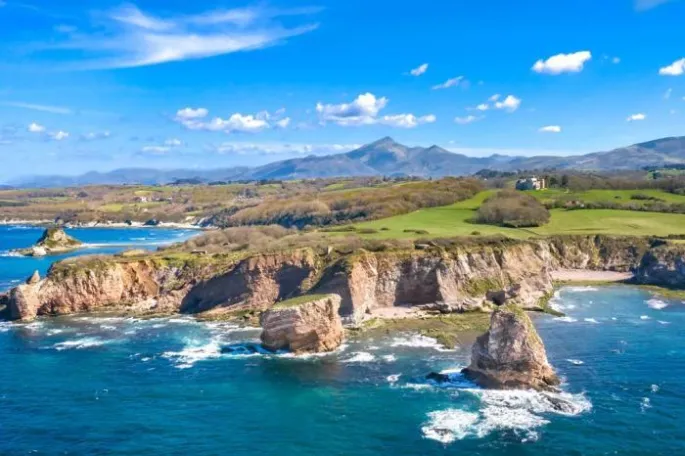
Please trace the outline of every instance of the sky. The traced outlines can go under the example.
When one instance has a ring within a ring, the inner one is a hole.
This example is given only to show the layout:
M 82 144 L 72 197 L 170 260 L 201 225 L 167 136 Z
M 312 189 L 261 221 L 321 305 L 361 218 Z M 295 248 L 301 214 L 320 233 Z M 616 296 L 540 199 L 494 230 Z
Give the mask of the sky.
M 565 155 L 601 151 L 662 137 L 685 135 L 685 0 L 435 0 L 430 2 L 371 0 L 282 0 L 251 2 L 216 0 L 140 0 L 134 3 L 105 0 L 0 0 L 0 180 L 36 174 L 76 174 L 127 167 L 204 168 L 258 165 L 292 157 L 343 152 L 388 135 L 407 145 L 437 146 L 468 155 Z

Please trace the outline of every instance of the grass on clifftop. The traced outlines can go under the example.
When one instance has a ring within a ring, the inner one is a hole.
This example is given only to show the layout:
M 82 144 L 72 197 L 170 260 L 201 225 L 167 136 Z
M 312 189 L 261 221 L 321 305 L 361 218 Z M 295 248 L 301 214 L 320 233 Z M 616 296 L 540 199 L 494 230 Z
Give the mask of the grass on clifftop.
M 685 234 L 685 215 L 680 214 L 601 209 L 582 209 L 576 210 L 552 209 L 549 223 L 540 227 L 519 229 L 470 223 L 480 205 L 494 191 L 484 191 L 472 198 L 452 205 L 425 209 L 402 215 L 354 225 L 361 236 L 378 239 L 430 237 L 481 236 L 502 235 L 513 238 L 525 238 L 561 234 L 574 234 L 578 235 L 593 234 L 643 236 L 666 236 L 670 234 Z M 544 192 L 538 192 L 540 198 L 544 198 Z M 597 199 L 596 193 L 601 191 L 592 191 Z M 416 234 L 420 229 L 423 234 Z
M 327 294 L 311 294 L 307 295 L 304 295 L 279 302 L 274 305 L 272 309 L 282 309 L 294 307 L 304 304 L 319 300 L 324 299 L 330 295 Z

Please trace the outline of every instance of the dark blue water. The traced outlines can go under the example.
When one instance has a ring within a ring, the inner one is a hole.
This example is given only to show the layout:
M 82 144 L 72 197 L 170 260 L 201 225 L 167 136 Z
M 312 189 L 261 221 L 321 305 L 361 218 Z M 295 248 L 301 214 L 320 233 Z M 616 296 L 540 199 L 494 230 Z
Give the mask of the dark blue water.
M 198 322 L 188 317 L 143 320 L 96 315 L 43 319 L 28 324 L 0 323 L 0 454 L 153 455 L 380 455 L 496 455 L 685 454 L 685 303 L 657 299 L 641 290 L 625 287 L 561 289 L 553 302 L 568 314 L 568 318 L 537 317 L 536 323 L 546 343 L 550 360 L 564 378 L 564 393 L 550 396 L 532 392 L 481 391 L 454 373 L 451 387 L 439 387 L 423 380 L 428 371 L 456 372 L 468 362 L 468 343 L 454 351 L 443 351 L 433 340 L 410 333 L 350 340 L 341 351 L 324 357 L 298 357 L 253 353 L 260 332 L 225 323 Z M 9 258 L 0 258 L 3 272 Z M 221 353 L 232 346 L 238 353 Z

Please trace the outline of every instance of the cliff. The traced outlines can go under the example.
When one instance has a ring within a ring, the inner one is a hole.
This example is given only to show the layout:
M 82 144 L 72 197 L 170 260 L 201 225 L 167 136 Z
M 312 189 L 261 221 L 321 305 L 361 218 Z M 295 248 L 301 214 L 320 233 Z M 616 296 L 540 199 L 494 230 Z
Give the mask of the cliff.
M 294 353 L 310 353 L 329 352 L 335 350 L 343 343 L 343 327 L 339 313 L 341 297 L 337 295 L 313 295 L 296 298 L 278 303 L 262 314 L 260 321 L 263 331 L 261 335 L 262 344 L 266 349 L 274 351 L 286 349 Z
M 68 235 L 61 228 L 53 227 L 45 230 L 40 238 L 33 247 L 17 250 L 16 252 L 22 255 L 29 256 L 43 256 L 53 254 L 65 253 L 77 249 L 83 244 L 76 239 Z
M 17 287 L 10 292 L 7 304 L 11 317 L 17 319 L 30 319 L 37 316 L 108 310 L 123 310 L 134 312 L 232 313 L 243 311 L 264 311 L 279 301 L 307 293 L 336 294 L 341 297 L 340 315 L 350 322 L 358 323 L 370 311 L 378 307 L 422 305 L 448 312 L 492 309 L 495 304 L 513 303 L 527 309 L 539 310 L 543 300 L 553 290 L 552 271 L 559 268 L 580 268 L 637 271 L 637 280 L 643 283 L 678 282 L 683 278 L 683 254 L 670 250 L 672 246 L 657 246 L 642 238 L 613 238 L 598 236 L 570 236 L 526 241 L 504 240 L 435 240 L 428 247 L 376 252 L 361 250 L 344 254 L 307 248 L 268 253 L 237 252 L 213 255 L 176 252 L 79 259 L 56 263 L 43 280 Z M 667 261 L 669 266 L 659 274 L 655 273 L 659 265 Z
M 559 380 L 547 359 L 545 348 L 532 322 L 523 310 L 511 304 L 497 309 L 492 313 L 490 327 L 488 331 L 477 339 L 472 348 L 471 364 L 463 372 L 469 378 L 485 388 L 502 389 L 523 389 L 550 390 L 560 384 Z

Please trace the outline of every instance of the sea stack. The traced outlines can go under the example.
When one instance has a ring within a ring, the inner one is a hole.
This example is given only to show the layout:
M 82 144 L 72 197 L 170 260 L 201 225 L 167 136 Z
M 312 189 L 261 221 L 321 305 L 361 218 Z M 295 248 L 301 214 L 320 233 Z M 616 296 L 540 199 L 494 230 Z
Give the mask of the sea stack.
M 559 380 L 547 359 L 545 348 L 531 320 L 522 309 L 511 304 L 497 308 L 492 314 L 489 330 L 478 338 L 472 348 L 472 357 L 470 366 L 463 371 L 468 378 L 485 388 L 498 389 L 517 389 L 552 390 L 559 384 Z
M 77 249 L 83 244 L 76 239 L 66 234 L 64 230 L 58 227 L 52 227 L 46 229 L 40 238 L 33 247 L 17 250 L 16 252 L 25 256 L 43 256 L 53 254 L 65 253 Z
M 329 352 L 335 350 L 342 344 L 344 331 L 339 313 L 341 297 L 335 294 L 327 295 L 312 295 L 300 297 L 278 303 L 272 308 L 262 314 L 260 321 L 263 331 L 261 336 L 262 344 L 266 349 L 273 351 L 288 350 L 296 354 Z

